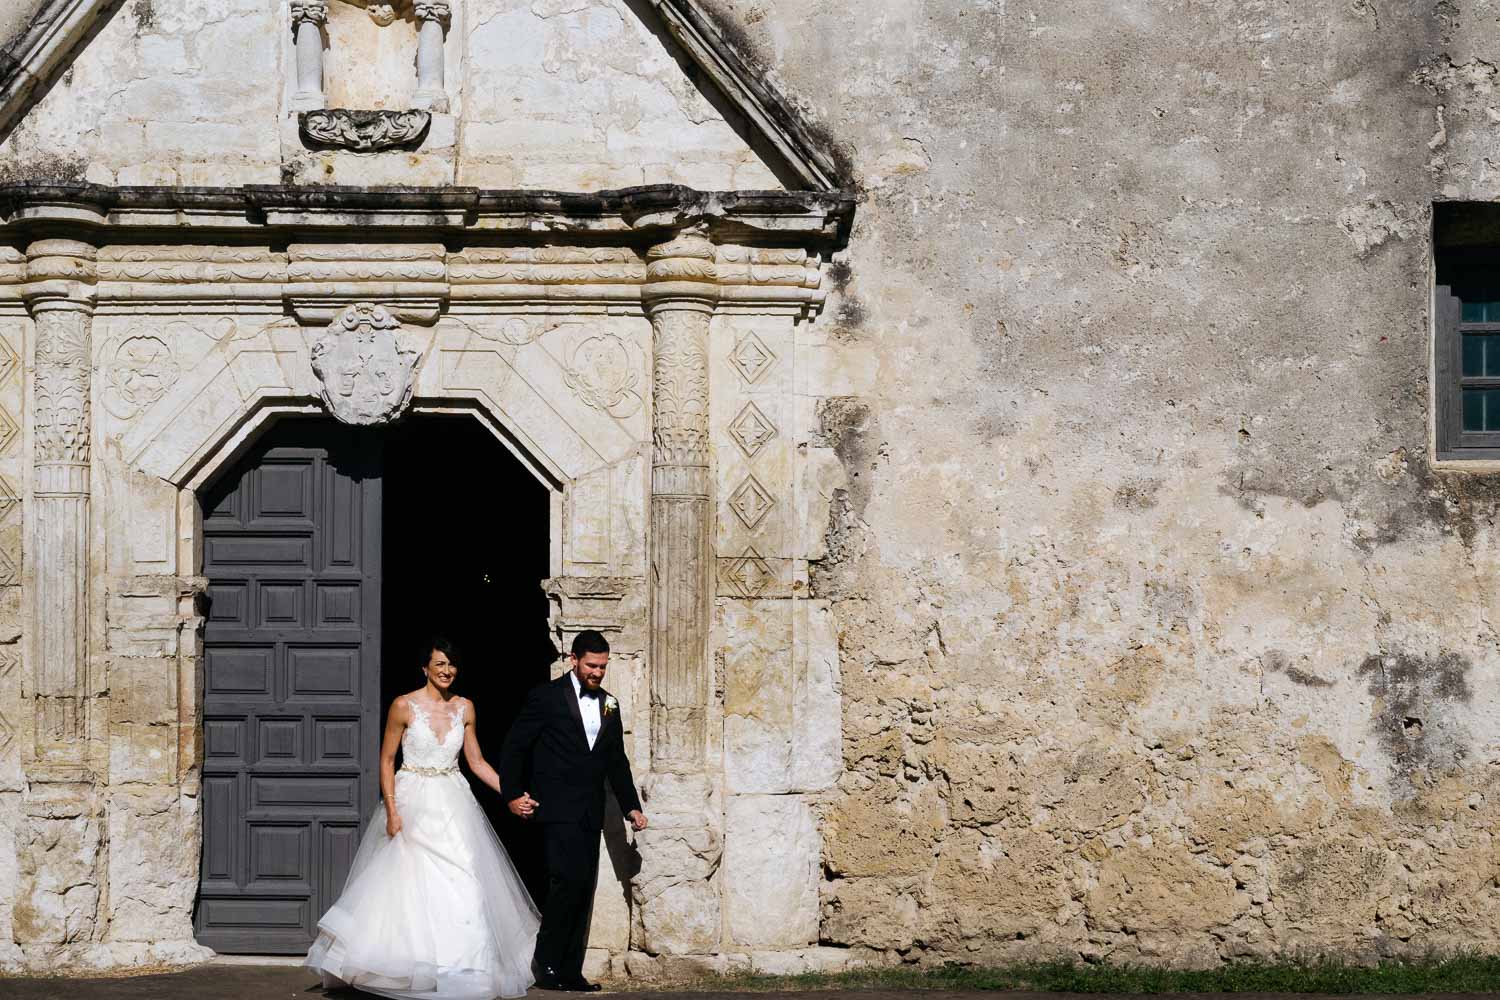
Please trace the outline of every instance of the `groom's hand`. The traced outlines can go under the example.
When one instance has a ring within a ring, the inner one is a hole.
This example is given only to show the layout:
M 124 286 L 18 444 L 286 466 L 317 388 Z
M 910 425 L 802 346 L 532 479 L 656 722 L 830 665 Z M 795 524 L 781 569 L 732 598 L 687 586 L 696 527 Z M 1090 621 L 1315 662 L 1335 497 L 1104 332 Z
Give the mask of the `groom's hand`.
M 645 830 L 648 825 L 647 817 L 639 810 L 633 810 L 626 815 L 634 830 L 638 832 Z
M 508 802 L 508 807 L 512 813 L 523 819 L 531 818 L 538 804 L 527 792 L 519 797 Z

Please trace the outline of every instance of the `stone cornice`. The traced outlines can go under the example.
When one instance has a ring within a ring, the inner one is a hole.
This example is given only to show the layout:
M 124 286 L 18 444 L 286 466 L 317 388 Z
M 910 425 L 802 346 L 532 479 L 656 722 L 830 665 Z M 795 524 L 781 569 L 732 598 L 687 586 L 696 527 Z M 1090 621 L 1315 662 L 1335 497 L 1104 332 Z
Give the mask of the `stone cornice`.
M 271 229 L 284 233 L 350 230 L 409 230 L 415 227 L 451 234 L 482 232 L 548 234 L 616 234 L 623 238 L 665 233 L 700 224 L 719 241 L 768 245 L 845 244 L 857 199 L 848 192 L 782 191 L 704 192 L 676 185 L 658 185 L 588 193 L 457 188 L 376 188 L 257 185 L 229 188 L 118 187 L 22 183 L 0 186 L 0 227 L 21 230 L 86 227 L 136 231 L 189 229 L 202 234 Z
M 101 309 L 213 310 L 227 305 L 257 310 L 286 308 L 305 322 L 327 323 L 337 311 L 360 301 L 381 302 L 404 322 L 428 325 L 446 310 L 516 309 L 532 312 L 639 310 L 692 299 L 713 309 L 808 316 L 819 311 L 827 298 L 823 273 L 830 255 L 842 247 L 855 203 L 850 196 L 800 192 L 701 192 L 679 187 L 656 187 L 588 194 L 447 189 L 380 189 L 251 187 L 234 189 L 107 188 L 84 185 L 0 185 L 0 310 L 45 290 L 17 247 L 41 240 L 80 240 L 98 248 L 97 300 Z

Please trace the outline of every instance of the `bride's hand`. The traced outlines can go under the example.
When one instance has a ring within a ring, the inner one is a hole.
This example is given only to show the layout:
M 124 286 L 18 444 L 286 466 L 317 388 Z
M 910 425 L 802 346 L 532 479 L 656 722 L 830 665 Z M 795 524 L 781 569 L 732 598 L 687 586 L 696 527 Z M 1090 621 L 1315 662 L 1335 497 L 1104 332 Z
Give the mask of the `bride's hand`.
M 388 836 L 393 838 L 402 828 L 402 822 L 398 812 L 392 811 L 387 815 L 386 830 Z

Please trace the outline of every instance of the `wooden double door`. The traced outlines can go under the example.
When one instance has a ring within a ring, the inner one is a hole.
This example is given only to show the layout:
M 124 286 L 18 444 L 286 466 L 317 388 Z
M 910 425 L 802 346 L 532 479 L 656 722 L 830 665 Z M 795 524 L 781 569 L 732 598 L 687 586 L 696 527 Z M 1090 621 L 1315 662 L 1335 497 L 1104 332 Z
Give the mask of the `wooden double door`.
M 203 852 L 195 927 L 198 941 L 221 952 L 299 953 L 312 941 L 317 920 L 343 887 L 366 817 L 378 797 L 378 734 L 380 715 L 382 480 L 380 439 L 375 433 L 321 422 L 291 421 L 272 429 L 226 477 L 202 497 L 204 572 L 209 580 L 203 675 Z

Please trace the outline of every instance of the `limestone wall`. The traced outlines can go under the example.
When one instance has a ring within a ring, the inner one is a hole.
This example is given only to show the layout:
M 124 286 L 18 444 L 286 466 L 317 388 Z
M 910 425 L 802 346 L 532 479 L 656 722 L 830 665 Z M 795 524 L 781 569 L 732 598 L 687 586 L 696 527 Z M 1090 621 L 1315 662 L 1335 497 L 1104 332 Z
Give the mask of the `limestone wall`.
M 257 183 L 465 185 L 478 187 L 595 190 L 655 183 L 681 183 L 707 190 L 778 188 L 777 177 L 724 119 L 729 109 L 715 106 L 688 78 L 676 61 L 680 53 L 653 34 L 653 23 L 624 0 L 469 0 L 455 3 L 445 46 L 448 104 L 421 142 L 403 154 L 374 158 L 333 150 L 309 151 L 299 138 L 291 98 L 296 88 L 295 56 L 287 3 L 276 0 L 225 0 L 187 4 L 165 0 L 130 0 L 104 23 L 97 36 L 0 147 L 0 179 L 86 180 L 97 184 L 214 186 Z M 412 102 L 415 30 L 408 17 L 382 28 L 361 6 L 334 0 L 325 32 L 324 77 L 328 106 L 367 109 L 406 107 Z
M 1429 455 L 1429 205 L 1434 198 L 1495 198 L 1494 79 L 1500 36 L 1494 4 L 1029 2 L 839 4 L 724 0 L 715 5 L 841 141 L 866 192 L 829 334 L 860 390 L 819 408 L 821 435 L 845 470 L 811 589 L 832 606 L 841 648 L 845 772 L 822 824 L 821 940 L 894 958 L 978 961 L 1055 956 L 1195 964 L 1310 949 L 1365 955 L 1491 944 L 1500 926 L 1496 895 L 1500 654 L 1493 631 L 1498 501 L 1489 477 L 1433 468 Z

